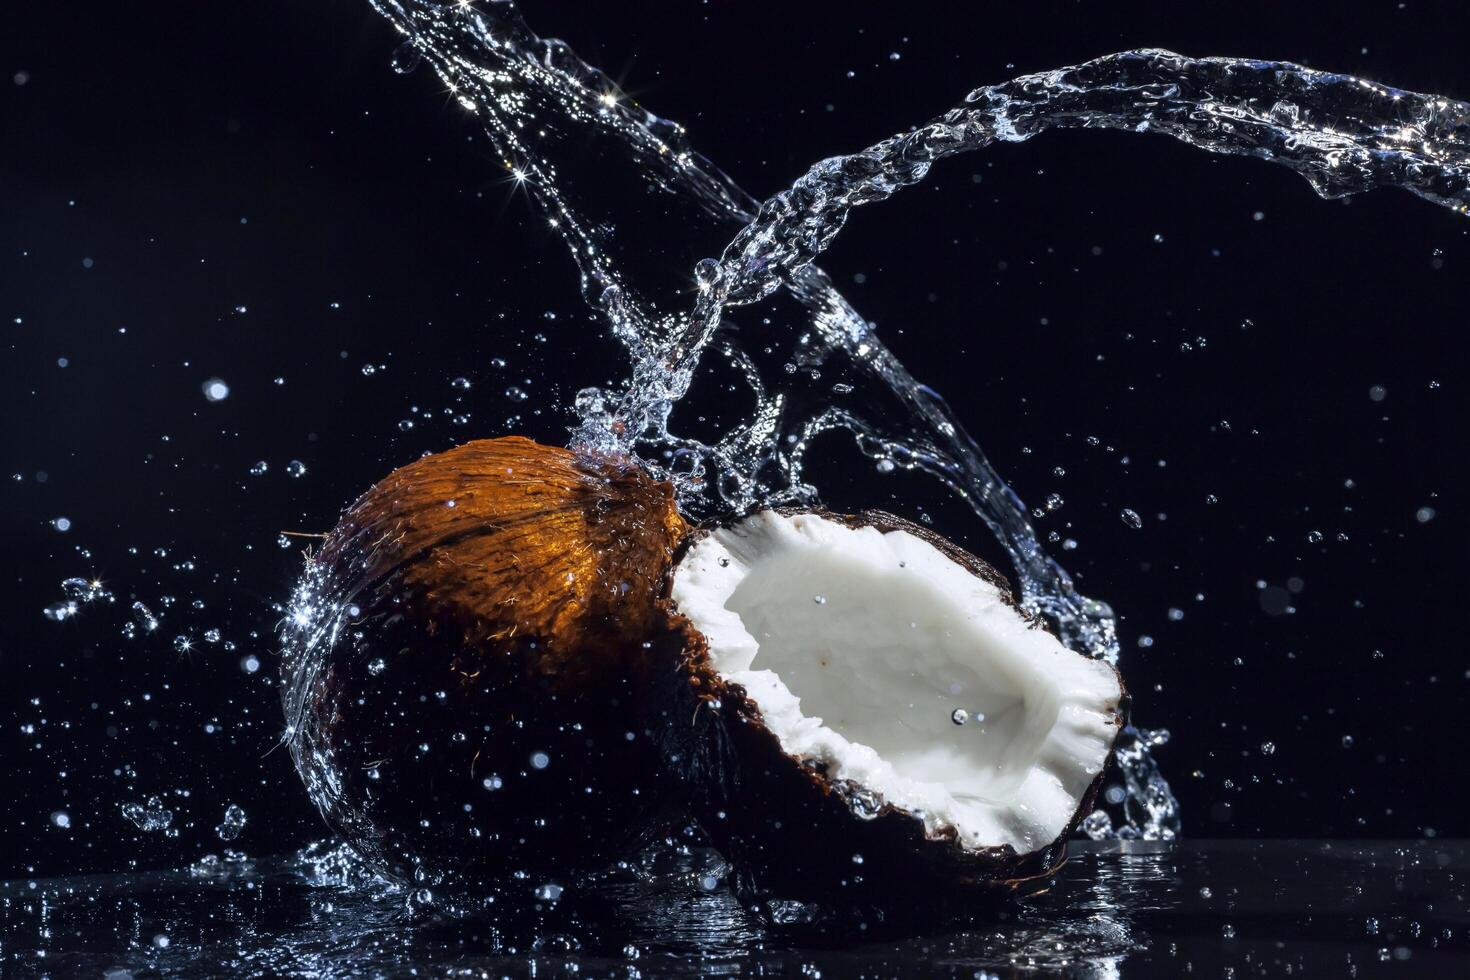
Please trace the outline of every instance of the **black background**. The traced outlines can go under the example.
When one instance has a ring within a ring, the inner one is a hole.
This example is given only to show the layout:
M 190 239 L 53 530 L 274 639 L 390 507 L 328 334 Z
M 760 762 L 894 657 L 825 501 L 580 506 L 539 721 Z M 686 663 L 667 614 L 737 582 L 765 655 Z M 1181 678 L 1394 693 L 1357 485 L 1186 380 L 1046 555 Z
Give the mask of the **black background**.
M 223 846 L 212 830 L 231 801 L 250 814 L 238 848 L 277 852 L 324 833 L 282 749 L 273 635 L 301 553 L 278 532 L 327 530 L 341 506 L 393 466 L 465 438 L 515 432 L 562 442 L 573 390 L 620 373 L 580 302 L 564 248 L 505 181 L 476 125 L 426 69 L 402 78 L 388 68 L 396 37 L 364 2 L 262 0 L 250 3 L 29 4 L 7 13 L 0 49 L 0 290 L 4 590 L 0 618 L 0 766 L 5 778 L 0 875 L 181 864 Z M 942 390 L 1025 500 L 1066 499 L 1038 528 L 1079 542 L 1059 555 L 1086 591 L 1117 608 L 1139 723 L 1173 730 L 1161 756 L 1193 836 L 1464 836 L 1462 723 L 1470 687 L 1464 628 L 1467 229 L 1464 219 L 1395 191 L 1327 203 L 1287 171 L 1128 134 L 1060 133 L 941 165 L 921 188 L 858 214 L 823 263 L 919 378 Z M 857 5 L 717 2 L 701 4 L 532 4 L 526 14 L 539 33 L 560 36 L 655 112 L 687 124 L 693 144 L 759 197 L 780 190 L 818 158 L 855 149 L 937 114 L 975 86 L 1137 45 L 1288 60 L 1470 99 L 1465 17 L 1431 3 L 1191 4 Z M 56 624 L 41 615 L 69 575 L 99 576 L 118 597 Z M 907 508 L 892 484 L 854 469 L 829 490 L 837 505 Z M 175 814 L 176 837 L 137 832 L 119 806 L 157 794 Z M 163 618 L 157 633 L 127 640 L 118 632 L 138 599 Z M 984 533 L 954 510 L 938 515 L 941 530 L 983 550 Z M 671 240 L 667 258 L 687 269 L 701 254 Z M 218 375 L 230 398 L 209 404 L 200 384 Z M 1146 518 L 1137 532 L 1118 519 L 1125 506 Z M 531 393 L 523 405 L 502 396 L 511 384 Z

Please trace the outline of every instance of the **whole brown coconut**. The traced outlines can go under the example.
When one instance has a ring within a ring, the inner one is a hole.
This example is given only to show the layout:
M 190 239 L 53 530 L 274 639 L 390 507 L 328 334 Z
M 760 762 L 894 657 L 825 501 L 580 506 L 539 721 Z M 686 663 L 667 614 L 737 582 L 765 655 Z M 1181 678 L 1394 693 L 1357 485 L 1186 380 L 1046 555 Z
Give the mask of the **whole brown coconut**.
M 632 670 L 662 615 L 658 605 L 673 550 L 685 531 L 670 490 L 624 460 L 585 461 L 569 452 L 514 437 L 473 442 L 401 467 L 367 492 L 350 508 L 310 562 L 286 641 L 285 694 L 293 753 L 309 790 L 325 817 L 377 866 L 401 876 L 491 878 L 510 872 L 566 874 L 614 860 L 659 802 L 660 761 L 638 720 Z

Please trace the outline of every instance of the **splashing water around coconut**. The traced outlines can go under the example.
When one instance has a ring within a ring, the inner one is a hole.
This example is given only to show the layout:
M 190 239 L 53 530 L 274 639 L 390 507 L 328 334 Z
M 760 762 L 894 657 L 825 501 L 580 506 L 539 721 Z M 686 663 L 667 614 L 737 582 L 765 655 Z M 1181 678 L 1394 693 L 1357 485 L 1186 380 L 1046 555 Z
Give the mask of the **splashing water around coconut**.
M 814 263 L 856 206 L 881 201 L 925 178 L 934 162 L 954 154 L 1027 139 L 1048 129 L 1100 128 L 1164 134 L 1211 152 L 1255 157 L 1292 168 L 1325 197 L 1343 196 L 1381 186 L 1398 187 L 1462 212 L 1470 205 L 1470 106 L 1280 62 L 1189 58 L 1159 50 L 1131 51 L 977 90 L 955 108 L 909 132 L 815 165 L 789 189 L 759 204 L 689 146 L 682 128 L 627 101 L 608 77 L 579 60 L 563 43 L 533 35 L 509 1 L 479 5 L 371 0 L 406 38 L 394 62 L 403 71 L 427 61 L 465 108 L 479 115 L 513 182 L 536 200 L 577 261 L 583 294 L 632 362 L 625 385 L 579 392 L 573 448 L 589 461 L 634 454 L 654 476 L 673 482 L 681 512 L 696 519 L 726 518 L 762 507 L 813 505 L 819 492 L 803 475 L 813 442 L 821 433 L 847 432 L 883 473 L 904 469 L 930 475 L 966 503 L 993 533 L 1014 563 L 1020 611 L 1044 617 L 1067 647 L 1110 665 L 1119 659 L 1114 619 L 1107 604 L 1078 594 L 1065 571 L 1043 551 L 1021 503 L 937 393 L 916 381 Z M 668 289 L 668 280 L 688 281 L 604 218 L 575 160 L 585 137 L 650 188 L 693 207 L 711 225 L 733 236 L 720 254 L 695 265 L 693 298 Z M 330 758 L 303 765 L 300 749 L 305 706 L 324 657 L 352 624 L 337 584 L 309 574 L 299 587 L 287 640 L 287 711 L 299 764 L 315 800 L 355 837 L 351 807 L 344 809 Z M 1093 837 L 1172 838 L 1179 830 L 1179 808 L 1150 753 L 1167 735 L 1126 728 L 1114 754 L 1127 792 L 1118 811 L 1093 813 L 1081 826 Z M 712 353 L 731 366 L 754 404 L 713 435 L 684 435 L 674 410 L 700 381 Z M 792 353 L 780 373 L 765 372 L 729 319 L 736 308 L 769 301 L 780 293 L 789 299 L 784 330 Z M 812 384 L 816 376 L 850 378 L 841 386 L 900 406 L 898 411 L 869 412 Z

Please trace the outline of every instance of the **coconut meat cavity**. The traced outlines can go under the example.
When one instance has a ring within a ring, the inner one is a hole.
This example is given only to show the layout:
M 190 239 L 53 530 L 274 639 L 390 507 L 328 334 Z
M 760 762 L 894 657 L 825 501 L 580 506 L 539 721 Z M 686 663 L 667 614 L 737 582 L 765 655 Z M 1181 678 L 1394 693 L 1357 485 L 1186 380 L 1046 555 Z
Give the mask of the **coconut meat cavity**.
M 847 526 L 814 514 L 785 515 L 766 510 L 698 539 L 675 568 L 671 598 L 707 640 L 712 665 L 724 680 L 744 688 L 787 754 L 822 766 L 833 782 L 851 781 L 885 802 L 921 816 L 930 835 L 953 831 L 968 850 L 1008 846 L 1023 854 L 1048 846 L 1064 833 L 1106 759 L 1116 731 L 1121 687 L 1113 667 L 1068 650 L 1051 634 L 1029 622 L 994 585 L 910 531 Z

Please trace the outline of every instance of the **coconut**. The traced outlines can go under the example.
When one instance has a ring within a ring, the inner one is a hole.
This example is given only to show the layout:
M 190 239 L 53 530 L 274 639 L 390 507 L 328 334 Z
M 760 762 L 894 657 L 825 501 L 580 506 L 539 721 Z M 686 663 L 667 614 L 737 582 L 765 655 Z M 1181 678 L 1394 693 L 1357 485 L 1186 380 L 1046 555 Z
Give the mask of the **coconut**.
M 379 868 L 404 876 L 492 878 L 515 872 L 560 876 L 604 866 L 623 855 L 656 816 L 689 807 L 733 862 L 744 892 L 797 898 L 940 883 L 1013 889 L 1051 873 L 1096 792 L 1121 720 L 1122 683 L 1112 666 L 1073 653 L 1015 604 L 1003 575 L 926 529 L 875 511 L 855 517 L 765 510 L 728 525 L 694 530 L 678 515 L 672 489 L 623 458 L 586 458 L 516 437 L 470 443 L 395 470 L 354 504 L 309 563 L 310 603 L 330 620 L 326 643 L 288 638 L 285 674 L 293 753 L 309 789 L 327 819 Z
M 1003 576 L 984 562 L 925 529 L 879 511 L 855 516 L 763 511 L 731 526 L 698 533 L 674 567 L 669 599 L 689 638 L 679 668 L 684 703 L 669 713 L 668 757 L 696 790 L 704 823 L 746 875 L 752 891 L 794 897 L 830 895 L 835 887 L 889 895 L 941 885 L 976 884 L 1011 890 L 1050 875 L 1064 857 L 1065 842 L 1091 808 L 1122 719 L 1123 684 L 1112 665 L 1076 654 L 1018 607 Z

